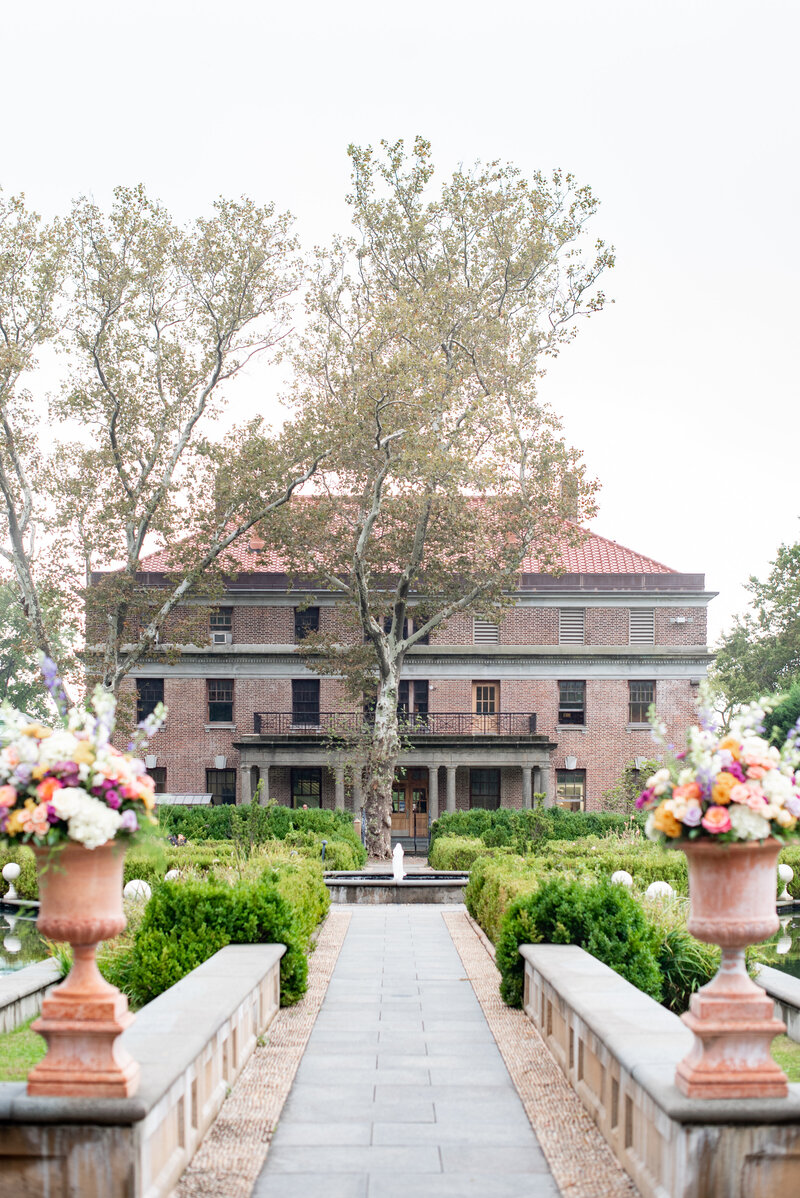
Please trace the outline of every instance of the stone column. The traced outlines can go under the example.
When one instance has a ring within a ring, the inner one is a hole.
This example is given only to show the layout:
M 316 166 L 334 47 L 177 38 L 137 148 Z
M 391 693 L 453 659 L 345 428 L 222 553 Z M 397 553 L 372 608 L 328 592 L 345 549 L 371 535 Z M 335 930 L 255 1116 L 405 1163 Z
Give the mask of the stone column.
M 549 766 L 541 768 L 541 787 L 544 794 L 544 804 L 545 808 L 550 808 L 554 806 L 554 800 L 550 780 L 550 772 Z
M 428 798 L 429 820 L 429 827 L 438 818 L 439 810 L 438 785 L 438 766 L 429 766 Z
M 344 785 L 344 766 L 338 765 L 334 767 L 335 785 L 335 806 L 336 810 L 344 810 L 345 806 Z
M 446 806 L 447 812 L 455 812 L 456 808 L 456 766 L 447 766 L 447 783 Z
M 522 790 L 523 808 L 527 810 L 532 809 L 532 772 L 531 767 L 524 765 L 522 768 Z
M 269 801 L 269 765 L 260 767 L 260 780 L 261 784 L 260 797 L 260 804 L 265 807 Z
M 241 771 L 240 804 L 250 804 L 252 800 L 251 766 L 242 766 Z
M 362 778 L 361 768 L 356 767 L 353 774 L 352 793 L 352 807 L 354 815 L 358 817 L 360 813 L 363 803 Z

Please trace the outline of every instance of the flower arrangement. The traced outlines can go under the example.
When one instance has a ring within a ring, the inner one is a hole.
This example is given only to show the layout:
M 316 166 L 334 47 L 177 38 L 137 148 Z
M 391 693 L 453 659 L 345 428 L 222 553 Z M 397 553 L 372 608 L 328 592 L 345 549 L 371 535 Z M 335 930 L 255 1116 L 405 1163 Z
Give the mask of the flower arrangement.
M 6 844 L 28 843 L 50 847 L 72 840 L 92 850 L 117 837 L 130 838 L 150 824 L 156 824 L 154 784 L 138 754 L 164 722 L 166 712 L 162 703 L 137 728 L 126 753 L 111 745 L 117 700 L 98 684 L 92 696 L 90 710 L 69 706 L 53 662 L 44 657 L 41 669 L 61 719 L 61 726 L 51 727 L 35 722 L 9 704 L 0 705 L 0 841 Z
M 782 841 L 797 835 L 800 816 L 800 720 L 780 749 L 763 739 L 764 715 L 771 709 L 769 701 L 752 704 L 732 721 L 729 732 L 721 736 L 709 708 L 701 708 L 699 725 L 688 730 L 687 751 L 672 756 L 648 780 L 635 805 L 649 812 L 644 831 L 651 840 L 664 841 L 694 840 L 701 837 L 722 842 L 763 840 L 769 837 Z M 666 747 L 666 729 L 651 709 L 650 720 L 654 741 Z

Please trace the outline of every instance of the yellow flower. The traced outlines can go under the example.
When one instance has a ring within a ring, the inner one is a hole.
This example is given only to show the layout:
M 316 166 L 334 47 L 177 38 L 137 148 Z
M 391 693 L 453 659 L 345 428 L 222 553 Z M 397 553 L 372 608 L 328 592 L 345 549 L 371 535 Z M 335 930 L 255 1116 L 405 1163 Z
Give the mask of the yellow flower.
M 25 727 L 21 730 L 23 735 L 40 739 L 45 739 L 53 734 L 51 729 L 37 723 L 33 723 Z
M 75 748 L 71 754 L 71 759 L 78 764 L 92 765 L 95 759 L 95 754 L 91 745 L 86 741 L 78 741 Z
M 728 736 L 721 741 L 718 746 L 719 750 L 728 750 L 736 761 L 740 760 L 741 756 L 741 746 L 739 741 L 734 736 Z
M 728 772 L 723 771 L 718 774 L 714 782 L 712 789 L 712 798 L 714 803 L 718 805 L 728 805 L 731 801 L 731 789 L 738 784 L 738 779 Z
M 31 776 L 34 781 L 41 781 L 46 775 L 48 767 L 41 765 L 33 767 Z
M 5 834 L 12 836 L 19 834 L 23 831 L 23 823 L 28 817 L 28 812 L 23 809 L 16 809 L 9 817 L 5 829 Z
M 676 838 L 680 836 L 682 831 L 682 826 L 673 813 L 668 807 L 666 803 L 662 803 L 654 811 L 653 825 L 657 830 L 662 832 L 670 838 Z

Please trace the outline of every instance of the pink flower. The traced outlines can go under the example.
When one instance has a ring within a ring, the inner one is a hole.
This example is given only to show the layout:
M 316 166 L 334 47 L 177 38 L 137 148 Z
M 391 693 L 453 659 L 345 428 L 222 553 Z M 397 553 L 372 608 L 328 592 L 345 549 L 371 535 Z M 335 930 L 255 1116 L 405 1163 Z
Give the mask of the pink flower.
M 17 793 L 14 787 L 8 785 L 0 786 L 0 808 L 9 808 L 13 806 L 17 799 Z
M 731 788 L 730 795 L 731 802 L 747 804 L 752 792 L 745 783 L 740 783 Z
M 731 829 L 731 821 L 726 807 L 720 806 L 710 806 L 702 820 L 702 825 L 708 832 L 717 834 L 726 832 Z

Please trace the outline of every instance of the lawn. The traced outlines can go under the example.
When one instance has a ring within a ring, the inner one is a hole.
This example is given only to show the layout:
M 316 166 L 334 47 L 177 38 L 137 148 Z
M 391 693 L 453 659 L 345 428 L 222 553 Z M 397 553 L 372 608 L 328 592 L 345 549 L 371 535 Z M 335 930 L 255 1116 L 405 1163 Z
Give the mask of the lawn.
M 46 1046 L 44 1039 L 39 1035 L 31 1030 L 30 1025 L 33 1021 L 33 1017 L 12 1032 L 0 1035 L 0 1081 L 24 1081 L 28 1073 L 45 1054 Z

